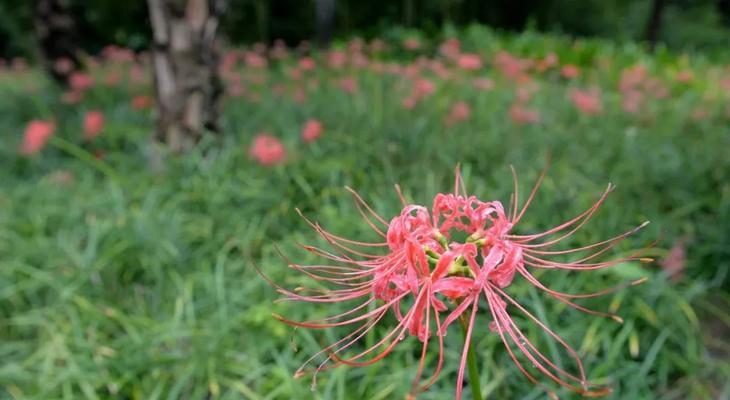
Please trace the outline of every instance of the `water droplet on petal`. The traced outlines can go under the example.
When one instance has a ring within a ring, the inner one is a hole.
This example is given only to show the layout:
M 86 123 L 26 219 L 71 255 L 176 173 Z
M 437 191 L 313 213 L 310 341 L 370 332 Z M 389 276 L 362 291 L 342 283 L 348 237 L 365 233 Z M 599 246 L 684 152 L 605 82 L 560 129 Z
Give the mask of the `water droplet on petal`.
M 497 333 L 498 331 L 498 326 L 496 322 L 495 321 L 491 321 L 489 324 L 489 330 L 494 333 Z

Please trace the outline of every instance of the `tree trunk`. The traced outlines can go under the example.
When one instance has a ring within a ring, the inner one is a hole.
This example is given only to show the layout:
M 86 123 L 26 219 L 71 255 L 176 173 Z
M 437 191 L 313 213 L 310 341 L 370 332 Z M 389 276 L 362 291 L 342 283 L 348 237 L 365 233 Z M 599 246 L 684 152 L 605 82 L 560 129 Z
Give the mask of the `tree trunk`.
M 316 23 L 317 41 L 319 46 L 324 48 L 328 47 L 332 39 L 333 33 L 333 28 L 335 16 L 335 0 L 315 0 L 316 16 Z
M 413 0 L 403 0 L 404 25 L 407 27 L 413 27 L 414 23 L 414 5 Z
M 206 130 L 215 132 L 219 131 L 220 100 L 222 92 L 222 86 L 218 74 L 219 56 L 215 39 L 219 24 L 219 20 L 224 10 L 225 0 L 148 0 L 153 36 L 153 65 L 155 81 L 157 116 L 157 140 L 167 144 L 171 151 L 178 153 L 188 150 L 200 139 Z
M 646 27 L 645 39 L 648 41 L 650 51 L 653 51 L 658 40 L 661 26 L 661 17 L 666 4 L 666 0 L 653 0 L 651 11 Z
M 42 62 L 54 80 L 63 85 L 67 85 L 69 76 L 80 67 L 78 41 L 74 20 L 69 10 L 67 0 L 34 0 L 32 4 L 33 23 L 40 50 Z

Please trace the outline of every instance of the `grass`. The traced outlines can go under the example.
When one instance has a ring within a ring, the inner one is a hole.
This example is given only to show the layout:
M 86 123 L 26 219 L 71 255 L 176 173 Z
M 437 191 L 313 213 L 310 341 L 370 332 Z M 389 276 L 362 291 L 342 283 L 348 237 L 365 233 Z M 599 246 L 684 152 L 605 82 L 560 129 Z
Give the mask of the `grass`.
M 557 290 L 585 293 L 645 275 L 648 283 L 581 304 L 620 313 L 624 325 L 580 313 L 549 300 L 521 281 L 510 286 L 511 292 L 580 351 L 591 379 L 613 386 L 612 398 L 722 398 L 730 393 L 725 377 L 728 373 L 728 257 L 730 238 L 730 137 L 725 109 L 729 100 L 717 83 L 729 73 L 701 56 L 647 55 L 635 46 L 588 41 L 576 43 L 534 34 L 503 38 L 475 27 L 462 33 L 462 46 L 490 60 L 498 48 L 537 59 L 554 50 L 562 62 L 580 65 L 582 75 L 574 80 L 562 79 L 556 69 L 530 75 L 540 88 L 528 105 L 542 114 L 538 124 L 517 125 L 508 118 L 517 85 L 488 64 L 478 72 L 454 71 L 450 80 L 423 73 L 436 84 L 436 92 L 409 111 L 400 105 L 411 84 L 402 76 L 366 70 L 318 68 L 309 74 L 313 87 L 302 104 L 290 96 L 302 84 L 287 77 L 292 61 L 273 63 L 265 70 L 235 68 L 248 89 L 245 96 L 227 99 L 222 137 L 206 140 L 190 154 L 150 164 L 153 113 L 128 106 L 131 96 L 150 92 L 149 84 L 98 85 L 86 91 L 84 101 L 69 106 L 37 70 L 0 73 L 0 130 L 5 138 L 0 158 L 0 398 L 245 398 L 249 399 L 332 398 L 403 399 L 417 367 L 420 348 L 415 338 L 408 338 L 385 360 L 365 369 L 344 367 L 320 374 L 313 390 L 309 378 L 293 379 L 292 374 L 308 356 L 343 333 L 295 330 L 270 318 L 272 311 L 298 320 L 330 315 L 332 308 L 273 302 L 277 295 L 251 268 L 252 261 L 289 288 L 304 283 L 275 252 L 275 245 L 302 263 L 315 261 L 295 246 L 296 242 L 317 243 L 316 236 L 294 212 L 295 207 L 344 237 L 372 239 L 343 186 L 352 186 L 384 216 L 400 211 L 392 184 L 399 183 L 408 199 L 427 205 L 436 192 L 450 190 L 454 165 L 461 163 L 469 190 L 483 199 L 509 200 L 511 188 L 510 164 L 516 166 L 524 193 L 535 180 L 549 151 L 553 154 L 548 176 L 522 226 L 525 232 L 549 227 L 589 206 L 609 181 L 619 186 L 593 221 L 573 239 L 574 246 L 605 238 L 650 219 L 652 223 L 617 251 L 640 247 L 658 238 L 651 255 L 662 259 L 678 238 L 687 237 L 687 257 L 682 279 L 672 281 L 657 263 L 643 265 L 628 263 L 599 273 L 545 273 L 541 277 Z M 474 342 L 482 377 L 482 393 L 492 398 L 543 398 L 545 393 L 522 377 L 495 334 L 489 333 L 484 315 Z M 639 62 L 669 89 L 668 98 L 647 100 L 646 110 L 636 116 L 621 110 L 620 71 Z M 29 157 L 16 154 L 24 124 L 30 119 L 56 117 L 58 132 L 41 154 Z M 282 139 L 289 153 L 284 165 L 259 167 L 246 153 L 254 135 L 268 130 Z M 452 398 L 460 352 L 460 334 L 448 335 L 445 369 L 434 387 L 420 398 Z M 604 110 L 597 116 L 581 115 L 566 97 L 570 87 L 600 87 Z M 82 113 L 91 108 L 103 109 L 107 120 L 103 134 L 90 144 L 80 139 Z M 301 143 L 298 130 L 309 117 L 321 120 L 326 130 L 321 139 L 309 145 Z M 471 104 L 471 117 L 446 128 L 442 122 L 453 102 L 461 100 Z M 536 327 L 524 323 L 526 332 L 550 357 L 566 358 Z M 360 89 L 353 96 L 341 90 L 335 79 L 354 76 Z M 495 89 L 480 92 L 468 83 L 473 76 L 492 78 Z M 404 64 L 416 58 L 394 48 L 379 58 Z M 672 80 L 679 70 L 692 69 L 696 79 L 683 85 Z M 100 81 L 109 69 L 129 67 L 107 62 L 93 71 Z M 707 111 L 701 119 L 692 115 L 697 106 Z M 385 330 L 367 336 L 370 344 Z

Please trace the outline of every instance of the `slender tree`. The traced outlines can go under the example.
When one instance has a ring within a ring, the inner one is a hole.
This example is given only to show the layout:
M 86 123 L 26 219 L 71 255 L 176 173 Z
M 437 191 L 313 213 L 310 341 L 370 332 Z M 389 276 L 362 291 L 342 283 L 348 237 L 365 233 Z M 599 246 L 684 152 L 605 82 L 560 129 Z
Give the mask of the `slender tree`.
M 73 16 L 70 12 L 67 0 L 32 0 L 32 11 L 34 28 L 40 49 L 41 61 L 54 79 L 61 84 L 66 85 L 70 74 L 80 67 L 78 37 Z
M 327 47 L 330 43 L 332 39 L 333 30 L 335 15 L 336 0 L 315 0 L 316 21 L 317 41 L 321 47 Z
M 659 38 L 661 26 L 662 15 L 666 5 L 666 0 L 653 0 L 649 17 L 646 26 L 645 38 L 649 45 L 649 49 L 653 51 Z
M 216 40 L 220 19 L 225 7 L 225 0 L 148 0 L 153 36 L 153 67 L 154 71 L 157 112 L 157 140 L 166 144 L 174 152 L 180 153 L 192 147 L 206 131 L 218 132 L 222 87 L 218 74 L 219 57 Z

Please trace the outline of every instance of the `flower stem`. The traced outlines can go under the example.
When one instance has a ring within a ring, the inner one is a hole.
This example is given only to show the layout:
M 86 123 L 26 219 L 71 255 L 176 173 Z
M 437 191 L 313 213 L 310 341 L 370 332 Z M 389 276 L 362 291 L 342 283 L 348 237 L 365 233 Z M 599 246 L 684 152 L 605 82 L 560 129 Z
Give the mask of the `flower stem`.
M 467 354 L 467 365 L 469 377 L 469 383 L 472 390 L 472 396 L 473 400 L 484 400 L 484 399 L 481 393 L 480 382 L 480 377 L 472 341 L 470 341 L 469 348 Z M 463 329 L 463 335 L 465 341 L 468 328 L 468 322 L 464 315 L 461 315 L 460 320 Z

